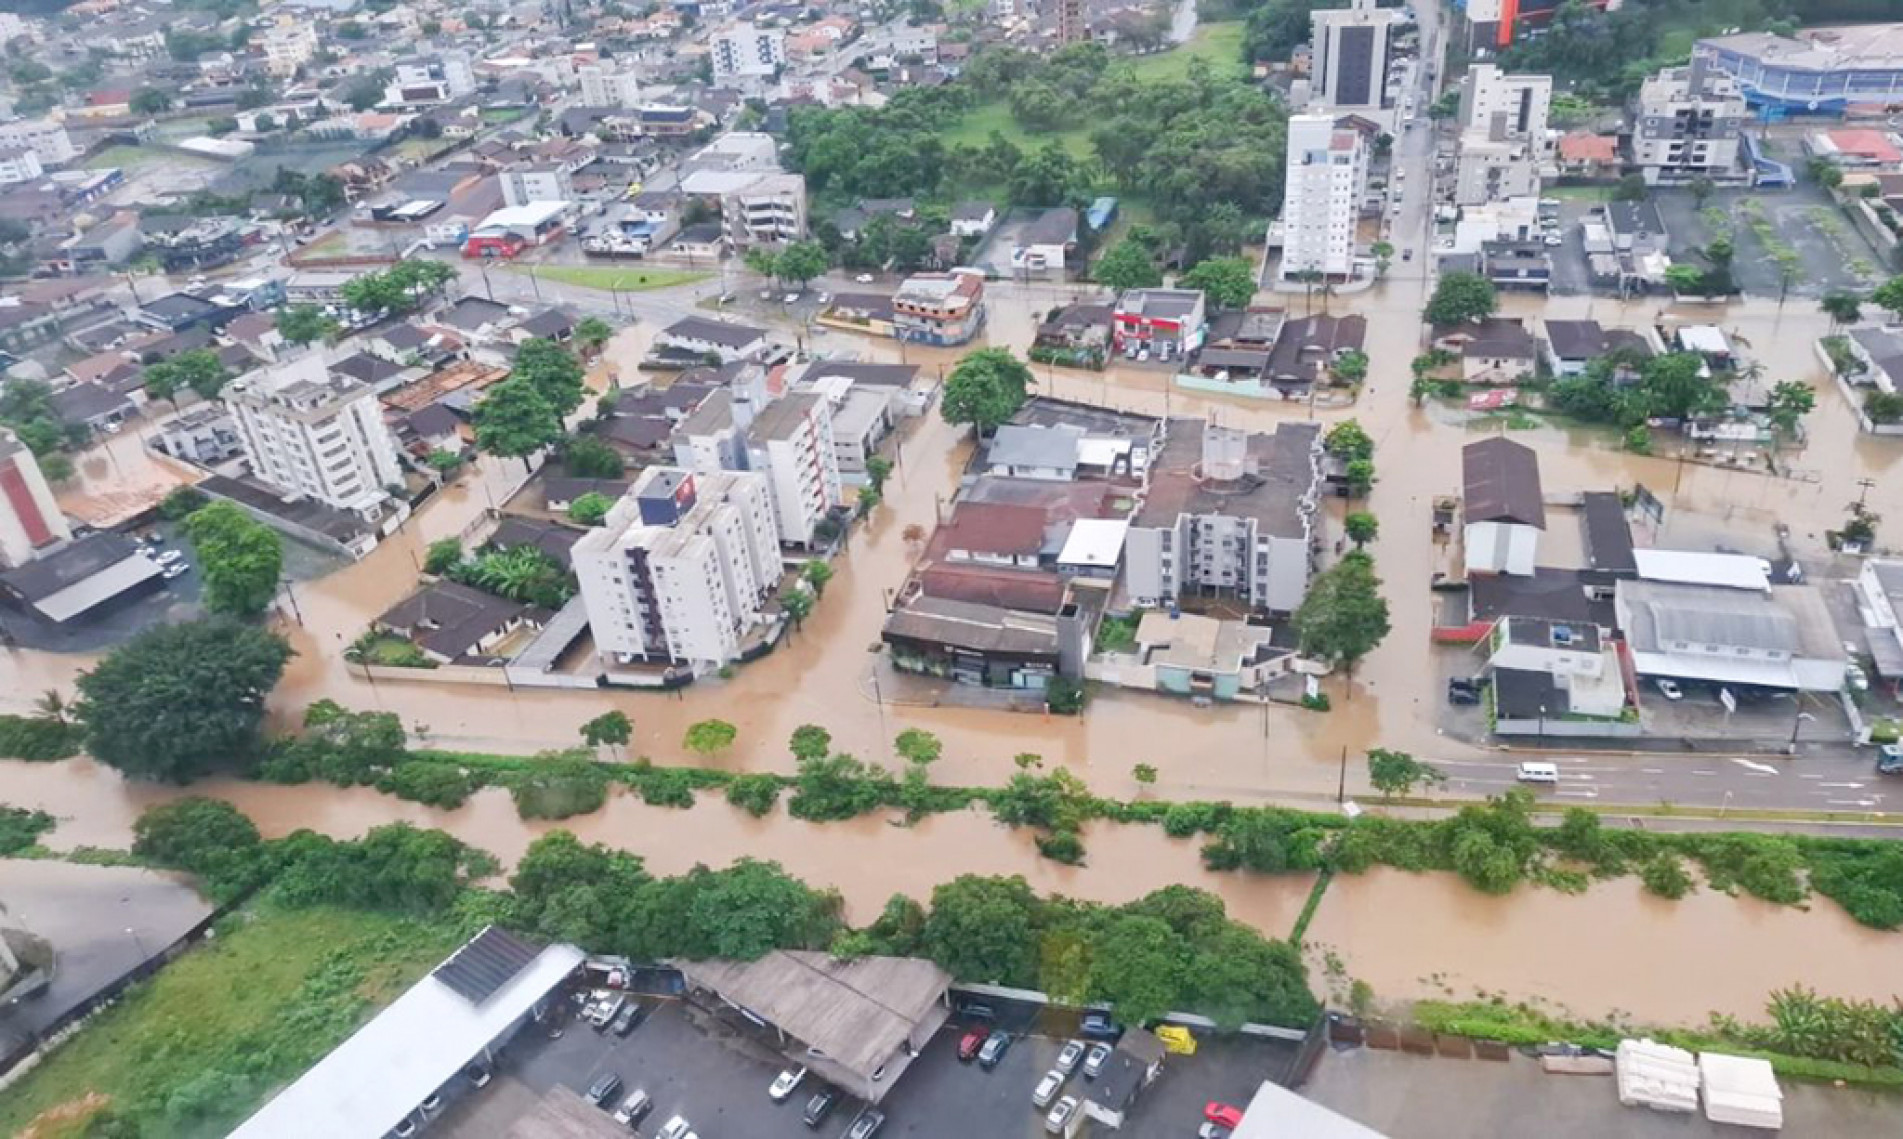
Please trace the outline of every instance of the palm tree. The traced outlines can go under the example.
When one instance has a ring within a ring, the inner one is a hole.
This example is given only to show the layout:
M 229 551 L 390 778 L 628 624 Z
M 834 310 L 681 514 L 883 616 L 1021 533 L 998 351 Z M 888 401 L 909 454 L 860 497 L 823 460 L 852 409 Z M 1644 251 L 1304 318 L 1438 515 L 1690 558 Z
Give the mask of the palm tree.
M 477 564 L 475 575 L 477 583 L 483 588 L 514 601 L 526 601 L 536 585 L 544 579 L 549 569 L 546 556 L 533 546 L 518 546 L 505 551 L 484 556 Z
M 62 725 L 66 725 L 70 706 L 58 689 L 47 689 L 35 702 L 35 707 L 42 717 Z

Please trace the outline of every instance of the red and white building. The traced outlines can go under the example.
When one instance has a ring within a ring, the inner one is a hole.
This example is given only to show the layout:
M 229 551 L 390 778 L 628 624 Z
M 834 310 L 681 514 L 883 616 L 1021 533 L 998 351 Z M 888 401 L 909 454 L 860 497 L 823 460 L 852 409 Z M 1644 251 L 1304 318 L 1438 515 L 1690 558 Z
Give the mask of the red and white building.
M 1146 351 L 1159 360 L 1182 359 L 1201 348 L 1207 333 L 1205 294 L 1199 290 L 1152 288 L 1127 290 L 1120 297 L 1112 314 L 1112 349 L 1130 358 Z

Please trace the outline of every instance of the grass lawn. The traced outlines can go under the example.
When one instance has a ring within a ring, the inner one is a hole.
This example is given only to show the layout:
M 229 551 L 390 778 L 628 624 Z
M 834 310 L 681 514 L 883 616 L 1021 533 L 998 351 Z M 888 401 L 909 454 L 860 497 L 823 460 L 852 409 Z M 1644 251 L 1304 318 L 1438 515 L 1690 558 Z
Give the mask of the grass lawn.
M 1131 67 L 1138 77 L 1146 81 L 1176 80 L 1186 76 L 1193 61 L 1206 60 L 1217 76 L 1244 77 L 1246 70 L 1242 58 L 1242 45 L 1245 29 L 1242 21 L 1225 21 L 1210 23 L 1200 23 L 1189 41 L 1184 45 L 1162 52 L 1135 58 Z
M 216 940 L 181 957 L 88 1025 L 0 1099 L 0 1134 L 15 1135 L 36 1115 L 56 1108 L 55 1120 L 29 1133 L 40 1139 L 61 1139 L 82 1134 L 91 1115 L 104 1107 L 135 1120 L 145 1138 L 225 1134 L 282 1084 L 299 1074 L 451 951 L 460 940 L 454 925 L 324 907 L 289 911 L 266 905 L 251 908 L 221 926 Z
M 512 265 L 510 271 L 527 274 L 532 267 L 537 278 L 578 286 L 617 291 L 646 291 L 700 282 L 712 276 L 710 272 L 646 267 L 577 266 L 540 266 Z
M 1055 140 L 1079 160 L 1093 157 L 1087 130 L 1079 129 L 1031 134 L 1017 124 L 1006 101 L 999 99 L 978 105 L 940 131 L 940 136 L 947 145 L 968 144 L 981 147 L 987 144 L 991 133 L 995 131 L 1026 152 L 1042 149 L 1045 144 Z
M 209 165 L 211 161 L 179 152 L 161 152 L 137 146 L 117 145 L 107 148 L 83 162 L 84 168 L 95 170 L 115 167 L 127 170 L 133 170 L 157 163 L 179 166 Z

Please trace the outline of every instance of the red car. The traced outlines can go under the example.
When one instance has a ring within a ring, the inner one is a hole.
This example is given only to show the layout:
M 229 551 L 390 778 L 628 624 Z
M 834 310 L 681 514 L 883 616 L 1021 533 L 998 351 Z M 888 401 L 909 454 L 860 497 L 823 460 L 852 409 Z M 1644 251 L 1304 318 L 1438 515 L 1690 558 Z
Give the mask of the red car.
M 988 1035 L 985 1030 L 974 1030 L 965 1034 L 960 1040 L 957 1051 L 958 1060 L 968 1062 L 975 1058 L 982 1047 Z
M 1209 1102 L 1205 1108 L 1205 1117 L 1209 1122 L 1233 1129 L 1239 1127 L 1243 1118 L 1243 1111 L 1235 1106 L 1218 1102 Z

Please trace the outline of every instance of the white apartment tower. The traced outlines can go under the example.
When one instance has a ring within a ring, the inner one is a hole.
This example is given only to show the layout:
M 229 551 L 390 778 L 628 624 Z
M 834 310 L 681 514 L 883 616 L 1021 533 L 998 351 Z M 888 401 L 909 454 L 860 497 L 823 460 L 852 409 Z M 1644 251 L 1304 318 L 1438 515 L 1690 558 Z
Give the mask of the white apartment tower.
M 1341 113 L 1356 112 L 1385 123 L 1382 110 L 1393 105 L 1386 92 L 1392 34 L 1402 11 L 1398 8 L 1376 8 L 1373 0 L 1353 0 L 1349 8 L 1317 10 L 1311 14 L 1311 99 L 1316 106 Z
M 58 506 L 33 454 L 11 431 L 0 428 L 0 563 L 11 568 L 22 566 L 49 549 L 71 539 L 72 534 L 66 518 Z
M 308 21 L 285 18 L 275 23 L 264 32 L 260 39 L 269 72 L 278 77 L 290 76 L 316 55 L 319 43 L 315 26 Z
M 1530 141 L 1538 146 L 1543 144 L 1548 127 L 1553 81 L 1551 76 L 1540 74 L 1507 74 L 1491 64 L 1474 64 L 1461 81 L 1460 115 L 1463 132 L 1477 132 L 1488 138 Z
M 1284 240 L 1280 274 L 1283 280 L 1299 279 L 1301 275 L 1316 271 L 1327 277 L 1347 277 L 1353 270 L 1359 204 L 1366 184 L 1367 154 L 1359 132 L 1337 127 L 1331 115 L 1296 115 L 1289 119 L 1286 189 L 1282 215 Z
M 714 35 L 710 45 L 713 73 L 716 81 L 744 78 L 768 78 L 786 62 L 783 32 L 776 29 L 760 28 L 748 23 L 737 23 Z
M 640 82 L 634 72 L 617 70 L 612 63 L 606 62 L 581 66 L 577 70 L 582 105 L 589 107 L 638 108 L 642 103 Z
M 626 663 L 667 661 L 691 664 L 698 671 L 710 671 L 738 657 L 746 635 L 765 620 L 765 606 L 776 593 L 782 570 L 769 489 L 764 475 L 744 472 L 695 473 L 675 468 L 650 467 L 609 513 L 602 526 L 590 530 L 573 548 L 572 559 L 598 652 Z
M 47 168 L 58 167 L 76 158 L 79 152 L 72 142 L 64 126 L 49 119 L 17 119 L 0 123 L 0 149 L 21 149 L 33 151 L 40 164 Z
M 1648 184 L 1688 182 L 1703 176 L 1717 181 L 1740 178 L 1739 158 L 1742 130 L 1749 109 L 1736 81 L 1713 68 L 1707 57 L 1699 56 L 1689 66 L 1662 70 L 1644 81 L 1635 103 L 1630 145 L 1632 162 L 1638 166 Z
M 792 393 L 774 400 L 758 386 L 738 384 L 732 389 L 714 393 L 676 429 L 673 441 L 676 465 L 706 475 L 722 471 L 755 471 L 767 479 L 779 541 L 787 546 L 812 547 L 819 524 L 829 510 L 843 502 L 843 494 L 833 433 L 831 405 L 823 395 L 811 392 Z
M 240 441 L 254 476 L 289 496 L 307 497 L 371 520 L 381 517 L 389 500 L 385 488 L 404 481 L 396 444 L 385 422 L 374 389 L 358 380 L 330 372 L 321 354 L 313 352 L 290 362 L 234 381 L 222 395 L 236 421 Z

